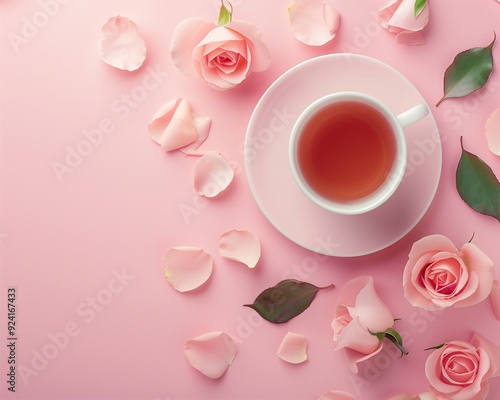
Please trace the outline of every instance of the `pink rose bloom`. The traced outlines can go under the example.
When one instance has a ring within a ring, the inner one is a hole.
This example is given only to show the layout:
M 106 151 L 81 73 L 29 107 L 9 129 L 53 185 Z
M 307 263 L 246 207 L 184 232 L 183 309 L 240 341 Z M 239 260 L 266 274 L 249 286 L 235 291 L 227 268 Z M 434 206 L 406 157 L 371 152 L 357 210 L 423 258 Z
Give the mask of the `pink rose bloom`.
M 368 276 L 361 276 L 346 283 L 341 290 L 332 325 L 334 332 L 334 341 L 337 345 L 337 349 L 344 349 L 350 370 L 354 373 L 358 372 L 357 363 L 364 361 L 377 354 L 382 350 L 383 345 L 381 340 L 371 333 L 383 332 L 392 327 L 394 323 L 393 315 L 386 305 L 380 299 L 375 291 L 372 278 Z
M 438 399 L 463 400 L 482 400 L 487 398 L 489 387 L 488 379 L 500 376 L 500 348 L 475 333 L 470 343 L 461 341 L 453 341 L 436 350 L 428 357 L 425 367 L 425 372 L 430 385 L 429 389 Z
M 171 56 L 177 68 L 183 73 L 189 76 L 199 77 L 207 82 L 212 87 L 219 90 L 226 90 L 234 87 L 246 79 L 249 73 L 266 70 L 270 62 L 270 55 L 267 47 L 263 44 L 260 33 L 254 25 L 245 21 L 234 20 L 222 26 L 218 26 L 211 22 L 195 18 L 189 18 L 178 24 L 173 33 L 171 47 Z
M 451 306 L 458 307 L 469 306 L 480 302 L 487 298 L 492 289 L 494 280 L 494 268 L 492 260 L 485 255 L 478 247 L 471 243 L 466 243 L 459 251 L 447 237 L 440 235 L 432 235 L 423 238 L 415 243 L 410 251 L 409 258 L 404 270 L 403 281 L 405 296 L 412 305 L 428 310 L 440 310 Z
M 395 33 L 397 42 L 410 45 L 420 45 L 425 44 L 425 40 L 421 32 L 427 25 L 429 21 L 429 6 L 427 3 L 420 14 L 415 19 L 414 10 L 415 0 L 390 0 L 377 14 L 378 20 L 382 27 L 390 32 Z

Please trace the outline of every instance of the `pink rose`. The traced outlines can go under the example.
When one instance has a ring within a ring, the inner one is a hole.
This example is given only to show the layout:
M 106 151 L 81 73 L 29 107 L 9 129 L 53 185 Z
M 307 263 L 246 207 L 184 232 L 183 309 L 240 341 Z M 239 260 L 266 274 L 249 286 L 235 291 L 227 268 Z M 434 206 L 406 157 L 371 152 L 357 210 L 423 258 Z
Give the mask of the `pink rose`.
M 337 345 L 337 350 L 344 348 L 349 367 L 354 374 L 358 372 L 357 364 L 379 353 L 383 346 L 382 341 L 372 333 L 383 332 L 392 327 L 394 323 L 393 315 L 386 305 L 380 299 L 375 291 L 372 278 L 368 276 L 361 276 L 346 283 L 341 290 L 332 325 L 334 332 L 334 341 Z
M 176 66 L 180 71 L 189 76 L 199 77 L 207 82 L 212 87 L 219 90 L 226 90 L 234 87 L 243 81 L 253 71 L 264 71 L 270 64 L 270 55 L 268 49 L 261 40 L 261 35 L 255 26 L 248 22 L 235 20 L 222 26 L 218 26 L 211 22 L 195 18 L 185 20 L 178 24 L 173 33 L 171 47 L 171 56 Z
M 500 376 L 500 349 L 492 343 L 479 335 L 474 334 L 470 343 L 461 341 L 453 341 L 445 344 L 430 355 L 426 361 L 425 372 L 430 385 L 429 389 L 438 399 L 463 400 L 485 400 L 489 389 L 488 379 Z
M 458 307 L 469 306 L 480 302 L 487 298 L 492 289 L 494 278 L 493 262 L 478 247 L 471 243 L 466 243 L 459 251 L 447 237 L 440 235 L 432 235 L 423 238 L 415 243 L 410 251 L 409 258 L 404 270 L 403 281 L 405 296 L 412 305 L 429 310 L 440 310 L 451 306 Z
M 390 0 L 377 14 L 378 20 L 382 27 L 386 29 L 390 32 L 395 33 L 397 42 L 410 45 L 420 45 L 425 44 L 425 39 L 421 32 L 427 25 L 429 21 L 429 7 L 427 3 L 418 16 L 415 18 L 414 10 L 415 0 Z

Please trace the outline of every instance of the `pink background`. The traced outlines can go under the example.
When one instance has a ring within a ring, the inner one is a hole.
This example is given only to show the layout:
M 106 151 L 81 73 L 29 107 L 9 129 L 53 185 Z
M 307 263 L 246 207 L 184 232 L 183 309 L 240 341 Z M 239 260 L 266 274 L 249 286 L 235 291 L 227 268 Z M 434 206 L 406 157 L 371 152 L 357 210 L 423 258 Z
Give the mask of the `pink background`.
M 487 117 L 500 106 L 500 71 L 494 71 L 486 88 L 464 99 L 447 100 L 438 108 L 432 107 L 443 141 L 443 173 L 435 199 L 422 221 L 400 242 L 376 254 L 354 258 L 320 258 L 284 238 L 267 220 L 256 206 L 245 176 L 242 147 L 250 114 L 267 87 L 284 72 L 301 61 L 328 53 L 353 52 L 377 58 L 404 73 L 432 106 L 441 98 L 443 73 L 459 51 L 491 43 L 494 29 L 500 35 L 500 4 L 494 0 L 430 0 L 431 20 L 425 32 L 427 44 L 416 48 L 397 44 L 393 35 L 380 28 L 373 15 L 386 1 L 328 0 L 343 16 L 337 38 L 327 46 L 314 48 L 301 44 L 291 34 L 286 13 L 290 0 L 233 0 L 234 17 L 258 24 L 273 59 L 267 71 L 253 74 L 240 86 L 228 92 L 217 92 L 198 80 L 187 78 L 175 68 L 169 54 L 170 37 L 177 22 L 195 16 L 216 22 L 219 0 L 66 1 L 43 16 L 43 1 L 2 0 L 0 4 L 0 185 L 1 283 L 0 296 L 1 398 L 36 399 L 314 399 L 329 389 L 347 390 L 361 399 L 384 399 L 402 392 L 419 393 L 426 390 L 424 348 L 454 339 L 469 340 L 474 330 L 498 344 L 499 322 L 493 318 L 489 301 L 466 309 L 452 309 L 433 314 L 420 311 L 403 299 L 402 271 L 413 242 L 428 234 L 445 234 L 459 247 L 475 233 L 474 243 L 500 265 L 498 221 L 475 213 L 461 200 L 455 189 L 455 171 L 460 155 L 460 136 L 468 150 L 482 157 L 500 176 L 500 159 L 488 151 L 483 131 Z M 378 293 L 401 321 L 396 324 L 411 354 L 399 360 L 390 349 L 356 376 L 347 371 L 342 352 L 335 352 L 330 325 L 339 289 L 348 279 L 365 274 L 373 275 Z M 196 111 L 213 119 L 210 135 L 202 148 L 220 151 L 236 170 L 234 182 L 223 195 L 210 201 L 196 196 L 192 186 L 192 171 L 196 158 L 164 152 L 148 137 L 147 124 L 160 106 L 178 96 L 188 99 Z M 322 286 L 334 283 L 338 289 L 321 292 L 308 310 L 284 326 L 261 321 L 252 310 L 241 306 L 288 275 Z M 146 65 L 132 74 L 114 69 L 101 61 L 96 50 L 102 24 L 112 15 L 128 16 L 142 28 L 149 49 Z M 181 245 L 200 246 L 214 256 L 214 274 L 206 285 L 193 293 L 176 293 L 164 278 L 162 256 L 168 248 Z M 215 330 L 226 331 L 237 341 L 238 355 L 222 379 L 211 381 L 189 366 L 182 345 L 190 338 Z M 262 243 L 262 258 L 255 271 L 218 256 L 219 234 L 233 227 L 255 231 Z M 16 395 L 7 392 L 6 303 L 8 287 L 17 287 L 17 367 L 30 368 L 31 374 L 17 374 Z M 114 128 L 59 182 L 50 164 L 64 161 L 67 145 L 75 150 L 87 131 L 110 122 Z M 277 348 L 288 331 L 304 334 L 309 340 L 309 361 L 300 365 L 290 365 L 277 358 Z M 40 26 L 16 52 L 8 38 L 10 33 L 20 34 L 26 21 L 38 17 Z M 141 90 L 145 77 L 158 70 L 155 89 Z M 500 379 L 491 381 L 490 399 L 500 396 Z M 500 60 L 500 46 L 496 44 L 493 56 Z M 193 213 L 186 217 L 180 210 L 189 208 Z

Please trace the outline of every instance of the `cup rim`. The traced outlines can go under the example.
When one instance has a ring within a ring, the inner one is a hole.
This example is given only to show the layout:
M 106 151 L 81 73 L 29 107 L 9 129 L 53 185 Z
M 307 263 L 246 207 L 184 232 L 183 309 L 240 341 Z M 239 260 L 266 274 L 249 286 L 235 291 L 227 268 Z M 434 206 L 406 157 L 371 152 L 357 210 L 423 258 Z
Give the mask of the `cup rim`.
M 289 160 L 294 178 L 303 193 L 311 200 L 323 208 L 339 214 L 352 215 L 363 214 L 373 210 L 385 203 L 395 192 L 402 180 L 406 166 L 407 156 L 406 140 L 403 129 L 397 118 L 396 114 L 378 99 L 367 94 L 353 91 L 345 91 L 328 94 L 315 100 L 304 109 L 297 119 L 292 129 L 289 144 Z M 357 101 L 370 105 L 379 111 L 388 121 L 392 128 L 392 132 L 396 140 L 396 155 L 390 173 L 382 185 L 369 195 L 359 199 L 347 202 L 338 202 L 325 198 L 313 190 L 307 182 L 300 170 L 297 160 L 297 152 L 298 142 L 301 135 L 301 130 L 308 121 L 321 110 L 330 105 L 342 101 Z

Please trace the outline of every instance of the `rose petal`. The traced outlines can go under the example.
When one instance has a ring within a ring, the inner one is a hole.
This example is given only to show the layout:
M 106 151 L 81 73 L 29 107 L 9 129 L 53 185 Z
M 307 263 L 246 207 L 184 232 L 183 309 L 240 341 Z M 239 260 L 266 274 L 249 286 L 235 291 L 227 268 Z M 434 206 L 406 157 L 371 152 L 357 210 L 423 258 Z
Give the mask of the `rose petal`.
M 126 17 L 117 16 L 109 19 L 101 29 L 101 36 L 98 47 L 101 59 L 106 63 L 116 68 L 129 71 L 137 70 L 143 63 L 146 57 L 146 45 L 143 37 L 139 29 L 135 23 Z
M 257 236 L 251 232 L 244 230 L 234 229 L 223 233 L 220 237 L 219 249 L 221 256 L 232 260 L 240 262 L 246 265 L 250 268 L 254 268 L 259 260 L 261 253 L 260 242 Z
M 216 28 L 215 24 L 211 22 L 196 18 L 190 18 L 182 21 L 175 27 L 172 35 L 170 51 L 173 62 L 180 71 L 185 74 L 193 77 L 198 76 L 192 57 L 192 52 L 198 44 L 212 29 Z
M 290 332 L 288 332 L 282 342 L 279 348 L 278 352 L 278 356 L 283 360 L 290 363 L 296 364 L 301 363 L 307 360 L 307 339 L 302 335 Z
M 201 157 L 196 163 L 194 173 L 194 186 L 196 191 L 200 196 L 204 196 L 210 198 L 217 196 L 229 186 L 234 176 L 234 171 L 224 158 L 220 154 L 212 152 Z
M 190 364 L 196 369 L 208 377 L 214 379 L 221 377 L 232 363 L 236 355 L 236 346 L 232 338 L 227 334 L 223 332 L 211 332 L 187 341 L 184 346 L 185 354 Z
M 247 21 L 237 20 L 233 20 L 233 21 L 225 25 L 226 28 L 237 32 L 246 38 L 246 44 L 248 48 L 248 51 L 251 55 L 250 63 L 251 61 L 250 70 L 252 72 L 261 72 L 265 70 L 270 66 L 271 58 L 269 50 L 262 40 L 262 35 L 259 29 L 253 24 Z
M 443 235 L 437 234 L 424 237 L 413 244 L 412 248 L 409 254 L 409 258 L 419 258 L 428 253 L 443 252 L 458 253 L 458 250 L 450 239 Z
M 191 105 L 184 99 L 180 98 L 171 101 L 167 103 L 157 111 L 148 127 L 151 138 L 159 144 L 166 151 L 170 151 L 182 148 L 184 152 L 190 152 L 193 148 L 197 148 L 207 138 L 211 123 L 211 119 L 199 115 L 193 111 Z
M 334 38 L 340 23 L 340 16 L 338 12 L 329 5 L 325 3 L 325 0 L 294 0 L 288 10 L 291 30 L 296 39 L 308 45 L 315 46 L 320 46 L 325 44 Z
M 213 262 L 212 257 L 201 249 L 196 247 L 185 246 L 171 248 L 164 254 L 165 274 L 166 278 L 173 288 L 181 292 L 191 291 L 199 287 L 208 280 L 211 275 L 213 268 Z
M 353 374 L 359 373 L 358 364 L 363 362 L 375 356 L 380 353 L 383 348 L 383 344 L 381 341 L 379 346 L 373 353 L 367 354 L 360 353 L 354 350 L 347 348 L 345 348 L 344 352 L 346 360 L 347 365 L 349 369 Z
M 394 325 L 394 318 L 390 310 L 387 306 L 379 297 L 375 290 L 372 277 L 368 277 L 366 285 L 361 290 L 356 298 L 355 307 L 355 313 L 361 325 L 372 332 L 382 332 Z
M 465 293 L 460 296 L 465 299 L 456 302 L 455 307 L 463 307 L 476 304 L 486 299 L 490 295 L 493 285 L 495 274 L 493 261 L 481 250 L 474 243 L 466 243 L 461 250 L 462 256 L 465 263 L 470 274 L 469 285 L 474 288 L 473 293 Z M 477 281 L 477 286 L 473 286 L 472 283 L 473 279 Z
M 317 399 L 320 400 L 356 400 L 355 396 L 347 392 L 335 390 L 331 390 L 326 392 Z
M 371 334 L 366 327 L 362 326 L 357 318 L 351 321 L 343 330 L 340 336 L 338 336 L 336 349 L 339 350 L 343 348 L 353 350 L 364 355 L 369 354 L 377 350 L 380 345 L 380 341 L 376 336 Z M 379 330 L 374 330 L 371 332 L 379 332 Z M 384 331 L 388 328 L 386 328 L 381 331 Z
M 429 7 L 427 4 L 416 19 L 414 16 L 414 8 L 415 0 L 390 0 L 384 7 L 377 12 L 377 18 L 382 27 L 391 32 L 396 34 L 396 42 L 409 45 L 418 45 L 425 44 L 425 39 L 420 32 L 429 23 Z
M 500 282 L 496 280 L 495 279 L 490 295 L 490 299 L 494 315 L 495 315 L 496 319 L 500 321 Z
M 484 378 L 486 380 L 490 378 L 496 377 L 500 376 L 500 348 L 491 342 L 475 332 L 471 340 L 471 344 L 477 347 L 485 350 L 488 355 L 490 362 L 490 367 Z
M 500 156 L 500 108 L 491 114 L 487 121 L 485 129 L 485 134 L 489 149 L 496 155 Z

